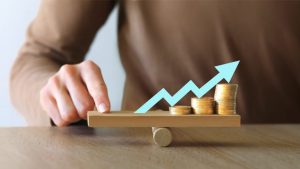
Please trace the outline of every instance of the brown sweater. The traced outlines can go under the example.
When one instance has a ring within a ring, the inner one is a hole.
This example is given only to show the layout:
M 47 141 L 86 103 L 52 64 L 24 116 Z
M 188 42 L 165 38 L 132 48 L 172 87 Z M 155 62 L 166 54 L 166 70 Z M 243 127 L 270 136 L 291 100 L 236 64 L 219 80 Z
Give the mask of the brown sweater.
M 172 95 L 187 82 L 192 79 L 198 86 L 202 85 L 217 73 L 213 66 L 236 60 L 241 61 L 232 81 L 240 85 L 238 97 L 238 113 L 242 115 L 242 121 L 247 123 L 290 122 L 300 122 L 300 114 L 298 106 L 300 90 L 300 21 L 300 1 L 254 1 L 238 0 L 234 1 L 220 0 L 215 1 L 205 0 L 176 1 L 160 0 L 145 1 L 123 0 L 120 4 L 118 31 L 119 46 L 121 58 L 127 75 L 122 108 L 128 110 L 135 110 L 162 88 L 166 88 Z M 68 63 L 77 63 L 82 61 L 96 33 L 104 23 L 115 4 L 115 1 L 71 0 L 44 0 L 37 16 L 29 27 L 27 39 L 21 50 L 12 70 L 11 79 L 11 95 L 13 103 L 17 109 L 23 114 L 30 125 L 49 125 L 49 119 L 39 104 L 39 91 L 49 77 L 58 70 L 61 65 Z M 156 108 L 167 109 L 168 105 L 164 100 L 157 104 Z M 180 104 L 190 104 L 190 95 L 181 100 Z

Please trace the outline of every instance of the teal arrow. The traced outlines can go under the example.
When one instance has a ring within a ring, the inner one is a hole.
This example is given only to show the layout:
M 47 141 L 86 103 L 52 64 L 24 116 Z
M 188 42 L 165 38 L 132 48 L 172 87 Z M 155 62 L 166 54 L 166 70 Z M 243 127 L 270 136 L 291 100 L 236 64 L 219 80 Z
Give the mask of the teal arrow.
M 223 79 L 224 79 L 229 83 L 240 61 L 234 61 L 236 62 L 232 62 L 217 66 L 214 67 L 220 72 L 200 88 L 198 88 L 192 80 L 191 80 L 182 87 L 177 93 L 172 96 L 167 92 L 164 88 L 162 89 L 150 99 L 138 109 L 135 113 L 145 113 L 149 110 L 157 103 L 162 99 L 164 99 L 171 105 L 169 106 L 174 106 L 177 102 L 183 98 L 187 93 L 191 91 L 199 98 L 206 94 L 206 93 L 216 85 Z

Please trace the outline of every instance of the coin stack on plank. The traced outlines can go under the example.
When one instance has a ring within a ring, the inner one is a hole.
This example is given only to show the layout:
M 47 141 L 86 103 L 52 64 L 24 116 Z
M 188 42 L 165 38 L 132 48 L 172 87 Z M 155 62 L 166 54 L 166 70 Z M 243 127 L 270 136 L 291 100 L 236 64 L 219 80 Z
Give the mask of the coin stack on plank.
M 227 115 L 236 114 L 236 98 L 237 94 L 238 84 L 219 84 L 216 86 L 214 98 L 216 102 L 216 110 L 217 114 L 223 115 Z
M 180 106 L 174 106 L 169 108 L 170 113 L 173 115 L 183 115 L 190 114 L 192 109 L 191 106 L 182 106 L 178 105 Z
M 191 99 L 191 103 L 192 109 L 194 114 L 205 115 L 210 115 L 214 113 L 214 102 L 215 104 L 214 98 L 210 97 L 206 97 L 200 98 L 194 97 Z

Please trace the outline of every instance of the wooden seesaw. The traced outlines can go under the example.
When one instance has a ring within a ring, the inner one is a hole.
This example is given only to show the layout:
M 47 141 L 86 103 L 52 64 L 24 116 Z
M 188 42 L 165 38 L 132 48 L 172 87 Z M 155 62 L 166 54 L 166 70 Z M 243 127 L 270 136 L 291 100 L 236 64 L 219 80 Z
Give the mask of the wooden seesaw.
M 149 111 L 143 114 L 137 113 L 132 112 L 134 111 L 111 111 L 113 112 L 103 114 L 96 111 L 89 111 L 88 114 L 88 126 L 91 127 L 152 127 L 153 139 L 155 143 L 160 146 L 167 146 L 171 144 L 172 140 L 172 136 L 171 131 L 167 128 L 172 127 L 240 127 L 240 115 L 235 114 L 233 115 L 220 115 L 216 114 L 210 115 L 199 115 L 195 114 L 183 115 L 172 115 L 167 111 Z

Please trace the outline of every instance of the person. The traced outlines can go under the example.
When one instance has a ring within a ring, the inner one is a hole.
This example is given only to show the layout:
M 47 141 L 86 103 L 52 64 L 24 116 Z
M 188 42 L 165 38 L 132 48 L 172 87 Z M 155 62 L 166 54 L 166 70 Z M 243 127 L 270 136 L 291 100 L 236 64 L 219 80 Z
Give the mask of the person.
M 16 108 L 25 118 L 28 124 L 36 126 L 49 125 L 51 120 L 56 126 L 66 126 L 87 118 L 87 111 L 96 107 L 101 112 L 110 112 L 110 101 L 107 93 L 108 89 L 102 76 L 100 68 L 92 61 L 84 60 L 85 56 L 94 37 L 97 32 L 105 22 L 113 8 L 118 4 L 119 8 L 118 25 L 118 42 L 121 58 L 126 74 L 126 79 L 122 106 L 122 110 L 136 110 L 157 92 L 163 88 L 173 94 L 191 79 L 200 87 L 217 73 L 214 66 L 233 61 L 240 60 L 240 64 L 231 82 L 239 84 L 238 103 L 238 113 L 242 116 L 242 123 L 300 123 L 300 114 L 298 108 L 300 85 L 299 69 L 300 65 L 300 1 L 230 1 L 222 0 L 212 1 L 206 0 L 196 1 L 166 1 L 162 0 L 144 1 L 125 0 L 121 1 L 96 0 L 43 0 L 37 15 L 29 27 L 26 40 L 20 51 L 12 69 L 10 85 L 12 102 Z M 164 101 L 160 101 L 154 108 L 166 109 L 170 106 Z M 186 105 L 190 103 L 190 94 L 178 103 Z

